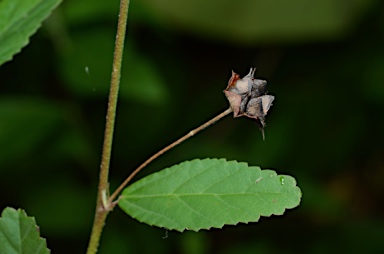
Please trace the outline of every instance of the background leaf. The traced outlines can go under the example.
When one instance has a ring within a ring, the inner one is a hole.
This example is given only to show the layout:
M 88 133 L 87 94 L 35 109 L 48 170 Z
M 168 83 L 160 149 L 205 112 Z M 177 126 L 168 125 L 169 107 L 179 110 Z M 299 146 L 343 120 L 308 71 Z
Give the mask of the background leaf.
M 373 1 L 369 0 L 357 0 L 351 1 L 349 7 L 344 12 L 340 12 L 340 2 L 332 0 L 294 0 L 288 2 L 284 0 L 245 0 L 240 4 L 236 1 L 228 0 L 224 1 L 218 0 L 211 0 L 208 5 L 205 0 L 188 1 L 166 0 L 162 1 L 150 0 L 143 0 L 143 5 L 147 6 L 149 13 L 153 15 L 155 23 L 170 27 L 176 27 L 201 36 L 235 42 L 249 43 L 271 41 L 291 41 L 321 39 L 328 37 L 338 37 L 348 30 L 352 19 L 365 13 L 367 8 Z
M 28 158 L 27 161 L 33 161 L 36 156 L 33 152 L 47 141 L 47 136 L 54 131 L 54 128 L 64 123 L 60 119 L 63 114 L 62 110 L 58 106 L 48 102 L 36 99 L 26 98 L 9 99 L 9 98 L 0 97 L 0 119 L 2 119 L 2 123 L 0 126 L 0 146 L 6 149 L 0 153 L 0 160 L 2 167 L 0 167 L 0 171 L 5 168 L 5 165 L 9 165 L 13 166 L 22 158 Z M 50 144 L 54 143 L 51 137 L 49 141 Z
M 296 185 L 295 179 L 289 176 L 280 176 L 270 170 L 262 170 L 258 167 L 250 167 L 245 163 L 240 163 L 233 161 L 228 162 L 223 159 L 209 159 L 187 161 L 146 177 L 125 189 L 119 202 L 120 207 L 128 214 L 142 222 L 152 225 L 180 231 L 189 230 L 197 231 L 201 229 L 220 228 L 226 224 L 235 225 L 240 222 L 246 223 L 259 221 L 260 216 L 282 215 L 287 208 L 294 208 L 300 203 L 301 191 Z
M 7 61 L 11 60 L 13 55 L 19 52 L 28 42 L 31 35 L 35 33 L 38 28 L 40 27 L 42 22 L 61 1 L 61 0 L 2 0 L 0 4 L 0 65 Z
M 45 239 L 39 237 L 39 229 L 33 217 L 28 217 L 27 215 L 23 210 L 19 209 L 17 211 L 12 208 L 8 207 L 3 210 L 2 215 L 0 219 L 0 239 L 1 253 L 13 254 L 14 253 L 27 254 L 31 253 L 36 254 L 50 253 L 49 249 L 47 249 Z

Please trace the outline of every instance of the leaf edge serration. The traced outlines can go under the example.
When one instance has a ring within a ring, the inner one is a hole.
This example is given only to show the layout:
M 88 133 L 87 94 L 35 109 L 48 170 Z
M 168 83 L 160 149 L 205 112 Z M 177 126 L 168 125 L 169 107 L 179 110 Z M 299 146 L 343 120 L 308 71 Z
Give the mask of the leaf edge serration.
M 56 8 L 61 4 L 63 0 L 59 0 L 48 9 L 50 9 L 46 14 L 41 17 L 39 22 L 35 25 L 33 29 L 26 33 L 26 37 L 24 38 L 20 44 L 18 49 L 10 53 L 6 53 L 4 58 L 0 60 L 0 67 L 4 64 L 14 59 L 15 55 L 19 54 L 29 43 L 30 42 L 30 38 L 37 32 L 42 25 L 45 20 L 51 15 L 55 8 Z M 33 13 L 36 7 L 32 9 L 31 8 L 30 13 Z
M 35 237 L 35 244 L 39 247 L 38 251 L 43 251 L 46 253 L 51 253 L 51 251 L 48 247 L 46 238 L 42 237 L 40 234 L 39 226 L 37 225 L 35 217 L 31 216 L 28 216 L 25 210 L 20 208 L 16 209 L 12 207 L 7 206 L 2 210 L 0 218 L 0 222 L 5 219 L 9 219 L 16 214 L 17 214 L 17 220 L 19 228 L 19 230 L 20 230 L 24 227 L 23 221 L 24 219 L 28 223 L 30 228 L 26 231 L 19 231 L 20 237 L 21 237 L 20 242 L 21 246 L 23 244 L 23 240 L 25 240 L 25 235 L 22 234 L 34 234 L 33 236 L 28 235 L 30 236 L 28 237 Z M 36 231 L 35 232 L 29 233 L 31 229 Z M 22 248 L 22 252 L 24 253 L 24 248 Z M 4 231 L 1 233 L 4 234 Z M 40 253 L 42 252 L 37 252 Z

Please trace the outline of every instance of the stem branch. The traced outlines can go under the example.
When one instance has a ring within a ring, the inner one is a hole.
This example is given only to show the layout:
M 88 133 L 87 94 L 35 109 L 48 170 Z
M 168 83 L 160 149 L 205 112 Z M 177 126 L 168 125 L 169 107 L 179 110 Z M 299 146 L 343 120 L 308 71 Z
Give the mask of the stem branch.
M 97 198 L 95 216 L 90 239 L 87 251 L 87 254 L 93 254 L 97 252 L 101 234 L 106 218 L 110 210 L 110 207 L 105 207 L 105 195 L 108 195 L 109 191 L 109 185 L 108 181 L 109 169 L 112 145 L 116 111 L 120 81 L 122 61 L 128 13 L 129 5 L 130 0 L 121 0 L 116 37 L 111 79 L 109 99 L 107 111 L 104 139 L 99 178 L 98 194 Z
M 127 178 L 115 191 L 110 197 L 108 201 L 108 203 L 112 203 L 113 201 L 116 197 L 130 181 L 139 171 L 161 155 L 182 142 L 191 137 L 200 131 L 204 129 L 232 112 L 232 111 L 231 107 L 217 116 L 191 131 L 187 134 L 182 137 L 171 144 L 167 146 L 152 156 L 143 163 L 130 174 Z

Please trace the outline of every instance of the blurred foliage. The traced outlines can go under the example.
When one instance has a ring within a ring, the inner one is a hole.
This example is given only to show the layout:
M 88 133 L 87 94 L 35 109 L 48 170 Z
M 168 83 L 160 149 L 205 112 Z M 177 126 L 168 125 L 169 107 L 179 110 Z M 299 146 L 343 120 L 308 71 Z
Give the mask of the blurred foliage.
M 274 41 L 278 42 L 285 41 L 321 40 L 330 37 L 338 37 L 348 31 L 354 23 L 353 19 L 362 14 L 372 4 L 373 0 L 354 0 L 350 1 L 316 0 L 309 1 L 305 0 L 286 1 L 282 0 L 243 0 L 240 5 L 237 1 L 229 0 L 212 0 L 208 2 L 203 0 L 185 1 L 165 0 L 161 1 L 153 0 L 143 0 L 147 10 L 153 18 L 152 22 L 156 24 L 160 23 L 178 29 L 185 29 L 202 36 L 236 42 L 253 44 L 257 42 Z
M 137 166 L 153 153 L 227 108 L 227 103 L 222 92 L 233 69 L 242 75 L 246 74 L 251 66 L 259 67 L 255 76 L 269 80 L 268 91 L 277 97 L 267 119 L 266 138 L 264 142 L 256 125 L 249 119 L 234 119 L 227 117 L 150 164 L 136 179 L 185 160 L 207 157 L 243 161 L 295 177 L 303 193 L 302 205 L 280 217 L 266 218 L 257 223 L 197 233 L 192 232 L 178 233 L 150 227 L 126 216 L 118 208 L 110 214 L 102 237 L 100 253 L 252 253 L 304 252 L 309 253 L 340 252 L 377 253 L 384 250 L 380 240 L 384 232 L 383 204 L 384 152 L 383 146 L 384 70 L 384 1 L 366 0 L 269 1 L 132 1 L 130 7 L 129 24 L 111 168 L 111 185 L 113 189 Z M 115 33 L 119 1 L 84 1 L 66 0 L 55 12 L 22 52 L 0 68 L 0 210 L 7 206 L 24 208 L 30 216 L 34 216 L 53 253 L 81 253 L 86 249 L 93 217 Z

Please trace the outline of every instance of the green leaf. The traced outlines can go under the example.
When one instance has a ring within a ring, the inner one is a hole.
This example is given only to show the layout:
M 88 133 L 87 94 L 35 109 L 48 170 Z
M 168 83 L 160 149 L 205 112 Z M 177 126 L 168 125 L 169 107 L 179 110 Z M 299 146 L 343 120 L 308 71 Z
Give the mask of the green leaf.
M 46 19 L 53 9 L 58 6 L 61 0 L 4 0 L 0 2 L 0 65 L 12 59 L 13 55 L 19 52 L 22 48 L 28 44 L 30 36 L 34 34 L 41 25 L 42 21 Z
M 66 53 L 62 55 L 60 72 L 66 84 L 71 91 L 84 97 L 104 97 L 108 95 L 109 89 L 107 85 L 110 81 L 110 69 L 112 65 L 112 60 L 114 41 L 114 34 L 109 30 L 100 28 L 96 30 L 87 31 L 77 34 L 72 37 L 73 46 Z M 125 45 L 125 50 L 123 62 L 123 69 L 121 77 L 120 97 L 125 99 L 157 106 L 165 103 L 169 97 L 169 91 L 154 62 L 145 56 L 138 53 L 132 43 L 127 42 Z
M 240 223 L 257 222 L 261 216 L 282 215 L 286 209 L 293 208 L 299 205 L 301 197 L 301 191 L 296 185 L 295 179 L 290 176 L 278 175 L 273 170 L 262 170 L 258 167 L 250 167 L 245 163 L 239 163 L 235 161 L 228 162 L 224 159 L 209 159 L 197 160 L 184 162 L 148 176 L 126 188 L 122 194 L 119 205 L 127 214 L 140 221 L 148 224 L 180 231 L 189 230 L 197 231 L 201 229 L 222 228 L 224 224 L 233 225 Z
M 72 25 L 78 25 L 81 23 L 89 23 L 94 22 L 98 20 L 102 20 L 104 21 L 109 18 L 115 20 L 115 16 L 118 10 L 117 8 L 119 5 L 119 0 L 112 0 L 108 1 L 108 5 L 104 0 L 93 0 L 91 5 L 89 1 L 68 1 L 62 6 L 62 10 L 65 16 L 65 20 L 67 24 Z
M 30 160 L 36 161 L 35 155 L 36 149 L 46 146 L 45 142 L 53 143 L 51 135 L 56 132 L 57 128 L 63 125 L 63 117 L 64 113 L 62 109 L 53 102 L 46 101 L 39 99 L 34 99 L 22 97 L 11 97 L 9 98 L 0 96 L 0 117 L 1 121 L 0 128 L 0 147 L 3 148 L 0 154 L 0 172 L 17 163 L 24 162 Z
M 256 42 L 264 42 L 269 43 L 273 41 L 279 42 L 306 41 L 315 39 L 320 40 L 337 37 L 343 35 L 352 28 L 361 17 L 375 4 L 375 0 L 355 0 L 341 12 L 339 7 L 343 5 L 344 0 L 287 0 L 254 0 L 232 1 L 212 0 L 208 2 L 204 0 L 185 1 L 171 0 L 144 0 L 137 4 L 143 5 L 151 18 L 146 20 L 151 21 L 154 26 L 162 25 L 172 29 L 186 31 L 198 35 L 209 38 L 245 43 L 252 45 Z
M 3 210 L 2 215 L 0 219 L 0 239 L 1 253 L 13 254 L 14 253 L 20 253 L 24 254 L 31 253 L 31 254 L 50 253 L 49 249 L 47 249 L 46 243 L 45 239 L 39 237 L 39 229 L 33 217 L 28 217 L 24 211 L 20 209 L 16 210 L 12 208 L 8 207 Z

